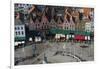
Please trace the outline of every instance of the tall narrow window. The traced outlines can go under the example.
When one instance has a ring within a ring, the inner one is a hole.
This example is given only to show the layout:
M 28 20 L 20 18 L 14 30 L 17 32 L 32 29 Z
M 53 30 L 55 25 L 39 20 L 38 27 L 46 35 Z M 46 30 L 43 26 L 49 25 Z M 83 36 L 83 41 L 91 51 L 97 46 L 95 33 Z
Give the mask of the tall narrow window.
M 18 35 L 20 35 L 20 31 L 19 30 Z
M 23 30 L 22 32 L 22 36 L 24 34 Z
M 16 30 L 16 35 L 18 35 L 17 32 Z
M 21 27 L 21 30 L 23 30 L 23 27 Z
M 20 30 L 19 26 L 18 29 L 19 30 Z

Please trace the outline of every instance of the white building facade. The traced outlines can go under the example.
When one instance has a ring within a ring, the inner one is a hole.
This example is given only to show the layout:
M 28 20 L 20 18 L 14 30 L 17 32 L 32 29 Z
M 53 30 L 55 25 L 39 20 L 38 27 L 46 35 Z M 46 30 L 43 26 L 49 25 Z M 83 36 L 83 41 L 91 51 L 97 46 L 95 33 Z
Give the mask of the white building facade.
M 94 32 L 94 23 L 92 22 L 88 22 L 86 23 L 85 24 L 85 31 L 88 32 Z
M 20 39 L 18 40 L 22 39 L 25 39 L 25 25 L 21 24 L 23 25 L 15 25 L 15 39 Z

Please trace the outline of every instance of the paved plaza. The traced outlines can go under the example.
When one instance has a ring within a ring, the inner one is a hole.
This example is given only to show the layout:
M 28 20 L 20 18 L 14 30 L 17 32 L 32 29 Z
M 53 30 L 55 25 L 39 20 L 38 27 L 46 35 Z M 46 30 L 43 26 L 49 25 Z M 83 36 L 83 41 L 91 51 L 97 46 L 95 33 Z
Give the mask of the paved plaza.
M 32 44 L 28 46 L 22 47 L 24 48 L 20 48 L 16 50 L 15 51 L 15 59 L 16 57 L 18 61 L 19 58 L 19 62 L 15 65 L 20 65 L 35 64 L 43 64 L 44 62 L 47 63 L 56 63 L 71 62 L 78 62 L 89 61 L 93 61 L 94 59 L 94 44 L 77 43 L 65 42 L 51 42 L 47 41 L 44 43 Z M 83 45 L 88 46 L 83 48 L 81 46 Z M 34 49 L 34 46 L 36 46 L 36 49 Z M 36 54 L 35 55 L 35 56 L 32 55 Z

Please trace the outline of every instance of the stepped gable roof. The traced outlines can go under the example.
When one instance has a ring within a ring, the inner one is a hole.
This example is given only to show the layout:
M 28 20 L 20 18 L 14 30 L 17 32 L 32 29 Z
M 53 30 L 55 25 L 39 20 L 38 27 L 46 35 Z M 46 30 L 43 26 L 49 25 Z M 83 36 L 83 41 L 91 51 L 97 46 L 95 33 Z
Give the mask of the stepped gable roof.
M 55 25 L 56 21 L 52 18 L 50 22 L 50 23 L 54 23 Z
M 62 23 L 61 19 L 62 18 L 58 17 L 57 23 Z

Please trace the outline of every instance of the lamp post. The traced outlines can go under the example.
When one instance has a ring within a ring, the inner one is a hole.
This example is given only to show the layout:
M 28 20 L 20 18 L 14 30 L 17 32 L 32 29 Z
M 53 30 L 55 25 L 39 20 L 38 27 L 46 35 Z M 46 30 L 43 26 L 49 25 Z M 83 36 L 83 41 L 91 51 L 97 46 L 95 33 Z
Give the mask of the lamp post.
M 26 47 L 24 45 L 25 41 L 20 42 L 23 44 L 22 52 L 24 53 L 24 58 L 26 55 L 24 47 Z
M 91 55 L 91 44 L 89 42 L 90 40 L 90 36 L 88 36 L 88 41 L 89 51 L 89 58 Z M 90 47 L 89 45 L 90 44 Z
M 33 56 L 35 56 L 36 44 L 36 42 L 34 47 L 32 44 Z M 30 37 L 29 40 L 31 42 L 34 40 Z
M 64 42 L 63 49 L 63 56 L 66 50 L 66 44 Z

